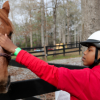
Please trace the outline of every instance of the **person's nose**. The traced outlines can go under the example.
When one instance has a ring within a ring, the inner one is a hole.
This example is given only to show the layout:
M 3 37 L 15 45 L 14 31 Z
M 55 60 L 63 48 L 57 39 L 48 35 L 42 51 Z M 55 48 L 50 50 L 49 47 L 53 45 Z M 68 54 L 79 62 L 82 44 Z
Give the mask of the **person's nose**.
M 88 50 L 84 51 L 84 55 L 88 54 L 87 53 L 87 51 Z

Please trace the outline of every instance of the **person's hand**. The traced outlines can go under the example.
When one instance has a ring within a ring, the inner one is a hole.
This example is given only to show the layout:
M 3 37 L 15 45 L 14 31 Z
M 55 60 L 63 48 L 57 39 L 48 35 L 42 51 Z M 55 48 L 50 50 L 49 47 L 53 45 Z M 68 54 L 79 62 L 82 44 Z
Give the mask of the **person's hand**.
M 8 38 L 7 34 L 4 35 L 0 34 L 0 46 L 4 48 L 6 50 L 11 53 L 14 53 L 16 48 L 17 48 L 17 46 L 13 44 L 13 42 Z

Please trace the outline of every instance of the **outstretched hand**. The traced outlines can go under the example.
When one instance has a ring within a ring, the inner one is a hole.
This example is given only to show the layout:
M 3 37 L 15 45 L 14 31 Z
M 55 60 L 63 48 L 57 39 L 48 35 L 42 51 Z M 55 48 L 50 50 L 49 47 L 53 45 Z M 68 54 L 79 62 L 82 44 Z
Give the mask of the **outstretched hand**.
M 0 34 L 0 46 L 6 50 L 11 53 L 14 53 L 16 48 L 18 47 L 14 45 L 12 41 L 8 38 L 7 34 L 4 35 Z

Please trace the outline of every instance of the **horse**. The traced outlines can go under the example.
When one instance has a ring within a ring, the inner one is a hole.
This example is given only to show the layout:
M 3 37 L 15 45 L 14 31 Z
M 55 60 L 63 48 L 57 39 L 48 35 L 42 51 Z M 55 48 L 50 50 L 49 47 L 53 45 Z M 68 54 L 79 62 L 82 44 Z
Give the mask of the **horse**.
M 10 83 L 10 76 L 8 74 L 8 65 L 11 58 L 11 54 L 5 50 L 0 46 L 0 93 L 7 93 L 9 89 Z M 4 34 L 3 35 L 7 34 L 7 35 L 11 40 L 11 38 L 13 31 L 13 26 L 11 22 L 8 17 L 10 9 L 9 2 L 10 1 L 6 1 L 3 5 L 3 6 L 0 10 L 0 34 Z

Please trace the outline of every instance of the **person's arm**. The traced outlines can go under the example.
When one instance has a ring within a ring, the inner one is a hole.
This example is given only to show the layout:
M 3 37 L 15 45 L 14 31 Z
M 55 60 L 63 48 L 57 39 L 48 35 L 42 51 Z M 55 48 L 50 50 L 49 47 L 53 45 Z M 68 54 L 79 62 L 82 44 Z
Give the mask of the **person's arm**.
M 39 58 L 36 57 L 23 50 L 21 50 L 18 54 L 16 58 L 16 61 L 21 64 L 24 65 L 38 76 L 42 79 L 53 85 L 57 87 L 58 81 L 58 68 L 52 65 L 50 65 L 44 61 L 39 59 Z
M 63 90 L 70 93 L 72 95 L 78 97 L 81 95 L 79 94 L 84 94 L 84 91 L 88 82 L 89 78 L 88 80 L 89 76 L 89 72 L 90 72 L 88 68 L 84 69 L 76 70 L 71 70 L 67 68 L 62 67 L 58 68 L 53 65 L 47 65 L 49 64 L 45 62 L 23 50 L 21 50 L 18 54 L 16 60 L 19 63 L 24 65 L 33 72 L 37 75 L 42 79 L 53 85 L 57 87 L 58 89 Z
M 71 70 L 67 68 L 63 68 L 63 67 L 58 68 L 53 65 L 47 65 L 49 64 L 45 62 L 23 50 L 21 50 L 18 54 L 16 60 L 19 63 L 24 65 L 33 72 L 37 75 L 42 79 L 53 85 L 57 87 L 58 89 L 63 90 L 70 93 L 72 95 L 78 97 L 81 95 L 79 94 L 84 94 L 84 89 L 85 89 L 88 82 L 89 75 L 89 71 L 88 70 L 90 69 L 85 68 L 87 69 L 75 70 Z
M 27 52 L 23 50 L 21 50 L 18 54 L 16 60 L 17 62 L 24 65 L 39 76 L 40 78 L 44 80 L 57 87 L 58 81 L 58 68 L 52 65 L 47 65 L 49 64 L 45 62 L 32 55 Z M 5 50 L 9 51 L 9 52 L 14 54 L 16 51 L 18 47 L 15 45 L 13 43 L 8 37 L 6 33 L 5 35 L 0 34 L 0 46 L 4 48 Z

